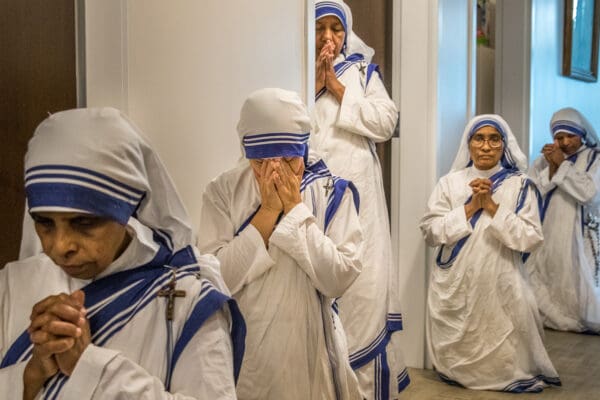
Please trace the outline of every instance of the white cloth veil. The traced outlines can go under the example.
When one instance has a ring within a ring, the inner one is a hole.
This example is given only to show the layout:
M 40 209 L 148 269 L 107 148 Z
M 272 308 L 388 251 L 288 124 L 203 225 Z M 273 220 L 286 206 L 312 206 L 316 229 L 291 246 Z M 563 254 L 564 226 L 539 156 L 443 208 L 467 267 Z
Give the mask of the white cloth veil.
M 527 162 L 527 158 L 521 150 L 513 133 L 506 121 L 501 116 L 494 114 L 483 114 L 474 117 L 469 121 L 464 130 L 456 157 L 449 172 L 453 172 L 464 168 L 469 165 L 471 160 L 469 148 L 469 140 L 473 133 L 473 128 L 486 120 L 500 128 L 500 133 L 502 134 L 504 142 L 504 149 L 503 162 L 508 163 L 510 167 L 514 167 L 525 172 L 528 166 Z
M 140 131 L 124 114 L 113 108 L 70 109 L 51 115 L 39 125 L 29 143 L 25 161 L 25 172 L 27 201 L 31 211 L 80 211 L 108 217 L 123 223 L 133 217 L 166 239 L 173 251 L 195 244 L 195 238 L 187 212 L 162 162 Z M 41 253 L 41 247 L 30 216 L 25 212 L 20 259 Z
M 278 88 L 263 88 L 252 92 L 244 102 L 240 111 L 240 117 L 237 125 L 237 129 L 240 142 L 241 156 L 237 165 L 243 167 L 249 167 L 248 160 L 244 143 L 244 138 L 249 135 L 259 135 L 266 139 L 274 146 L 283 146 L 294 143 L 290 141 L 290 137 L 277 137 L 281 134 L 302 134 L 309 135 L 311 128 L 309 115 L 306 106 L 296 92 Z M 284 155 L 282 151 L 278 156 Z
M 599 142 L 598 137 L 593 127 L 590 123 L 580 112 L 573 108 L 568 107 L 556 111 L 553 115 L 550 122 L 550 131 L 552 136 L 556 135 L 559 132 L 564 131 L 570 133 L 574 133 L 579 135 L 588 147 L 596 147 Z

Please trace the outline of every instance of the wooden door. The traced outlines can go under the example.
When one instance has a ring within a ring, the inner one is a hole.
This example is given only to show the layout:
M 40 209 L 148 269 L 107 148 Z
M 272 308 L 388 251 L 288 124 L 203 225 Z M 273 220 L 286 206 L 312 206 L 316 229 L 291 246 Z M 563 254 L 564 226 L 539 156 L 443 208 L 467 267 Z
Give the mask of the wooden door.
M 0 269 L 6 262 L 17 259 L 21 235 L 21 227 L 24 208 L 23 159 L 28 141 L 36 127 L 48 114 L 76 106 L 75 4 L 73 0 L 0 0 L 0 186 L 1 190 L 0 203 Z

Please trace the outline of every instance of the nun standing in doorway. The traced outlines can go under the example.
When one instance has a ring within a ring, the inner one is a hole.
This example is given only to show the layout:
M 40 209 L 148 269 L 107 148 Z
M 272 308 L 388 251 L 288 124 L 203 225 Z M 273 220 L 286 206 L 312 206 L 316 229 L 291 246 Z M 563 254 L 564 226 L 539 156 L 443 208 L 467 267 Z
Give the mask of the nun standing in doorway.
M 377 65 L 370 63 L 374 51 L 352 31 L 352 15 L 350 9 L 342 0 L 316 1 L 316 80 L 311 147 L 321 155 L 333 173 L 355 182 L 360 194 L 361 202 L 359 216 L 365 239 L 364 252 L 361 257 L 363 269 L 361 275 L 338 301 L 340 316 L 347 333 L 351 364 L 357 374 L 365 399 L 394 399 L 410 382 L 400 348 L 400 337 L 396 332 L 402 329 L 402 317 L 400 303 L 398 267 L 393 263 L 388 215 L 380 165 L 374 144 L 391 139 L 397 120 L 397 108 L 387 93 L 380 76 Z
M 472 119 L 465 128 L 458 153 L 450 172 L 439 180 L 430 198 L 420 227 L 427 243 L 436 247 L 436 262 L 432 269 L 428 293 L 427 344 L 432 363 L 443 380 L 472 389 L 517 392 L 538 392 L 547 386 L 561 384 L 542 342 L 543 331 L 534 297 L 522 274 L 522 256 L 541 244 L 543 239 L 536 190 L 531 181 L 521 172 L 526 166 L 526 160 L 506 122 L 498 115 L 481 115 Z

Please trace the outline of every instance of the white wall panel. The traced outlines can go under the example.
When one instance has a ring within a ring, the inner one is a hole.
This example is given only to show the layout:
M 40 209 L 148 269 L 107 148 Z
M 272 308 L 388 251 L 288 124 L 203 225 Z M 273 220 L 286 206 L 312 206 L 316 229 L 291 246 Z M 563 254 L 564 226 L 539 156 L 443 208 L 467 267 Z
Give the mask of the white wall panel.
M 87 73 L 88 105 L 112 105 L 125 110 L 150 138 L 171 174 L 196 226 L 199 222 L 202 192 L 207 183 L 221 172 L 233 166 L 240 155 L 236 129 L 241 104 L 251 91 L 264 87 L 280 87 L 300 92 L 306 99 L 308 95 L 307 75 L 308 55 L 306 19 L 307 0 L 275 0 L 224 2 L 217 0 L 181 0 L 173 1 L 151 0 L 87 0 L 86 7 L 88 69 Z

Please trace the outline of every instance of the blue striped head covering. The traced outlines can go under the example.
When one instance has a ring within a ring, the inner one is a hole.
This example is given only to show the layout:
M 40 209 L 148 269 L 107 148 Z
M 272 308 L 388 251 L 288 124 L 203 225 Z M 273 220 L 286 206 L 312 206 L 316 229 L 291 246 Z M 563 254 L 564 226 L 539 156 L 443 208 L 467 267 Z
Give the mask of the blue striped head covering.
M 69 110 L 53 114 L 39 125 L 29 143 L 25 161 L 25 189 L 29 212 L 59 211 L 87 213 L 108 218 L 124 225 L 132 216 L 150 228 L 167 234 L 175 250 L 193 243 L 193 235 L 187 214 L 172 181 L 158 156 L 129 119 L 113 107 Z
M 501 134 L 504 145 L 501 163 L 504 168 L 511 169 L 518 169 L 524 172 L 527 168 L 527 159 L 519 147 L 515 137 L 506 121 L 501 116 L 494 114 L 482 114 L 472 118 L 465 127 L 457 155 L 451 167 L 450 171 L 456 171 L 472 165 L 469 147 L 469 143 L 473 135 L 481 128 L 485 126 L 490 126 L 494 128 Z
M 474 123 L 469 131 L 468 138 L 469 141 L 476 132 L 483 127 L 488 126 L 495 128 L 502 136 L 502 140 L 506 145 L 506 134 L 503 128 L 496 120 L 489 118 L 484 118 Z
M 280 157 L 306 157 L 308 153 L 308 142 L 310 134 L 310 121 L 307 109 L 297 93 L 275 88 L 268 88 L 258 90 L 252 93 L 243 104 L 240 114 L 240 119 L 237 127 L 245 156 L 249 159 L 258 159 Z
M 473 124 L 469 132 L 468 137 L 468 141 L 470 141 L 473 135 L 480 129 L 487 126 L 495 128 L 501 135 L 504 149 L 503 154 L 501 160 L 502 165 L 506 168 L 511 169 L 516 168 L 515 162 L 512 159 L 510 152 L 506 151 L 507 146 L 506 145 L 506 132 L 497 119 L 493 119 L 490 117 L 483 117 Z
M 257 159 L 281 157 L 303 157 L 306 155 L 309 136 L 309 133 L 300 133 L 302 134 L 279 132 L 249 135 L 244 136 L 243 143 L 246 158 L 251 159 Z
M 557 111 L 553 115 L 550 122 L 550 129 L 553 139 L 558 133 L 563 132 L 581 137 L 582 141 L 589 147 L 596 147 L 598 140 L 595 131 L 591 125 L 587 120 L 580 112 L 573 108 L 568 107 Z
M 315 21 L 326 16 L 334 16 L 338 18 L 343 25 L 346 36 L 344 40 L 343 48 L 345 48 L 347 43 L 347 38 L 349 33 L 348 24 L 348 19 L 346 11 L 343 6 L 342 3 L 334 1 L 328 0 L 330 1 L 317 1 L 315 8 Z
M 579 125 L 573 121 L 565 120 L 558 120 L 552 122 L 551 127 L 552 137 L 556 136 L 558 133 L 563 132 L 581 137 L 584 140 L 587 134 L 587 133 L 584 127 Z

